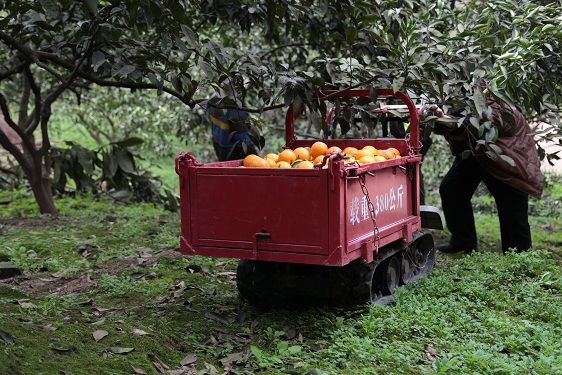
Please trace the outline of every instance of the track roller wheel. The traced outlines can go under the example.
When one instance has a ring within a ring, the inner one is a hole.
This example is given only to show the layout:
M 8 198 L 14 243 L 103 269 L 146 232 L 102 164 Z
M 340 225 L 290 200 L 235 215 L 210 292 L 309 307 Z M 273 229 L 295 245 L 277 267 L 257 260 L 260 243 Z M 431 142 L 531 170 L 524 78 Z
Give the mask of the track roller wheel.
M 391 295 L 399 285 L 401 272 L 401 264 L 399 256 L 392 256 L 384 260 L 376 269 L 373 278 L 373 287 L 384 296 Z
M 415 264 L 411 259 L 412 255 L 406 252 L 403 252 L 401 258 L 401 280 L 400 284 L 402 285 L 407 284 L 413 281 L 416 269 Z

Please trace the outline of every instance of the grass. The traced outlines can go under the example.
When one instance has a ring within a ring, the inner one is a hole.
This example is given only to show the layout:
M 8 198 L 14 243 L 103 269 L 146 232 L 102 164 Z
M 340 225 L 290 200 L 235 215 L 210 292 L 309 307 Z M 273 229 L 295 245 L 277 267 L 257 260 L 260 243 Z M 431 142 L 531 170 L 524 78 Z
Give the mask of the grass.
M 187 367 L 208 374 L 229 369 L 238 374 L 359 374 L 390 373 L 397 374 L 440 373 L 562 374 L 562 220 L 559 215 L 530 217 L 536 249 L 528 253 L 500 255 L 497 217 L 492 213 L 476 214 L 481 251 L 470 256 L 438 258 L 438 267 L 429 277 L 399 290 L 397 299 L 385 306 L 367 304 L 348 308 L 258 309 L 239 302 L 233 276 L 237 263 L 232 260 L 177 256 L 178 216 L 149 204 L 125 206 L 116 204 L 104 197 L 87 196 L 57 199 L 62 216 L 56 220 L 38 217 L 32 198 L 23 192 L 0 192 L 0 201 L 11 199 L 11 203 L 3 207 L 2 215 L 16 221 L 0 228 L 0 251 L 25 271 L 27 279 L 20 279 L 19 284 L 0 284 L 0 329 L 14 339 L 13 345 L 0 339 L 0 374 L 58 374 L 65 371 L 75 374 L 131 374 L 136 367 L 150 374 L 157 374 L 157 365 L 179 370 L 183 358 L 194 354 L 198 359 Z M 109 335 L 96 343 L 92 335 L 95 330 L 105 330 Z M 556 181 L 548 193 L 551 198 L 562 191 Z M 116 348 L 134 348 L 129 353 L 115 354 Z

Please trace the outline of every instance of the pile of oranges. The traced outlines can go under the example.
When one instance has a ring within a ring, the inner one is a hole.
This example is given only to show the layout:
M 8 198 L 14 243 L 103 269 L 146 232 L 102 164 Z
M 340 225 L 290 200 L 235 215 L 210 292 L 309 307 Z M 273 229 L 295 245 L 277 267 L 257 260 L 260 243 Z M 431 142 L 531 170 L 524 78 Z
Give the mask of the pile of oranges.
M 345 163 L 357 163 L 360 165 L 379 162 L 400 157 L 399 151 L 395 148 L 390 148 L 382 150 L 378 150 L 374 147 L 369 145 L 359 149 L 352 147 L 346 147 L 343 150 L 336 146 L 329 147 L 323 142 L 319 142 L 314 143 L 311 147 L 300 147 L 293 149 L 286 149 L 277 154 L 275 153 L 269 153 L 263 158 L 254 154 L 248 155 L 243 162 L 243 167 L 252 168 L 287 168 L 310 169 L 314 168 L 314 166 L 322 164 L 324 157 L 334 153 L 342 152 L 348 156 L 344 160 Z

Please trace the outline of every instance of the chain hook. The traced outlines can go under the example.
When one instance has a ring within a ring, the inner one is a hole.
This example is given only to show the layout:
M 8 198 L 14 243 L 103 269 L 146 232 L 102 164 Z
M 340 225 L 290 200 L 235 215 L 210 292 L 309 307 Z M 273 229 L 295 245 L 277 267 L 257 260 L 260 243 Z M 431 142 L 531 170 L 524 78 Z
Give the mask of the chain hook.
M 361 174 L 359 177 L 359 181 L 362 192 L 366 199 L 371 219 L 373 224 L 374 244 L 376 253 L 378 252 L 380 245 L 380 241 L 379 230 L 376 219 L 375 213 L 374 206 L 371 201 L 368 189 L 367 188 L 365 180 L 366 178 L 366 174 Z

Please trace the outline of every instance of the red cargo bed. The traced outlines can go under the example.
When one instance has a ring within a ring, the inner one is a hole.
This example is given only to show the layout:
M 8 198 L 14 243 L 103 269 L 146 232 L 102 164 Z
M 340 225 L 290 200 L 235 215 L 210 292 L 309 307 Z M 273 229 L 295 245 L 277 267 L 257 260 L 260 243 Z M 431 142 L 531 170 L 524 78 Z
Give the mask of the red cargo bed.
M 369 144 L 381 149 L 395 146 L 403 157 L 363 166 L 345 165 L 341 155 L 333 154 L 327 169 L 289 169 L 239 168 L 242 160 L 201 164 L 189 153 L 181 153 L 176 160 L 176 170 L 180 178 L 181 236 L 181 250 L 184 254 L 336 266 L 343 266 L 360 257 L 370 262 L 378 248 L 400 239 L 412 241 L 413 233 L 421 229 L 419 214 L 419 132 L 417 111 L 408 96 L 388 90 L 378 90 L 376 94 L 397 97 L 408 105 L 412 131 L 410 140 L 388 138 L 372 140 L 362 139 L 324 140 L 330 146 L 361 148 Z M 292 109 L 287 115 L 287 147 L 312 146 L 313 140 L 294 140 Z M 353 96 L 369 96 L 369 90 L 349 90 L 342 95 Z M 371 219 L 367 197 L 372 202 L 376 222 Z M 369 194 L 365 195 L 360 187 L 362 179 Z

